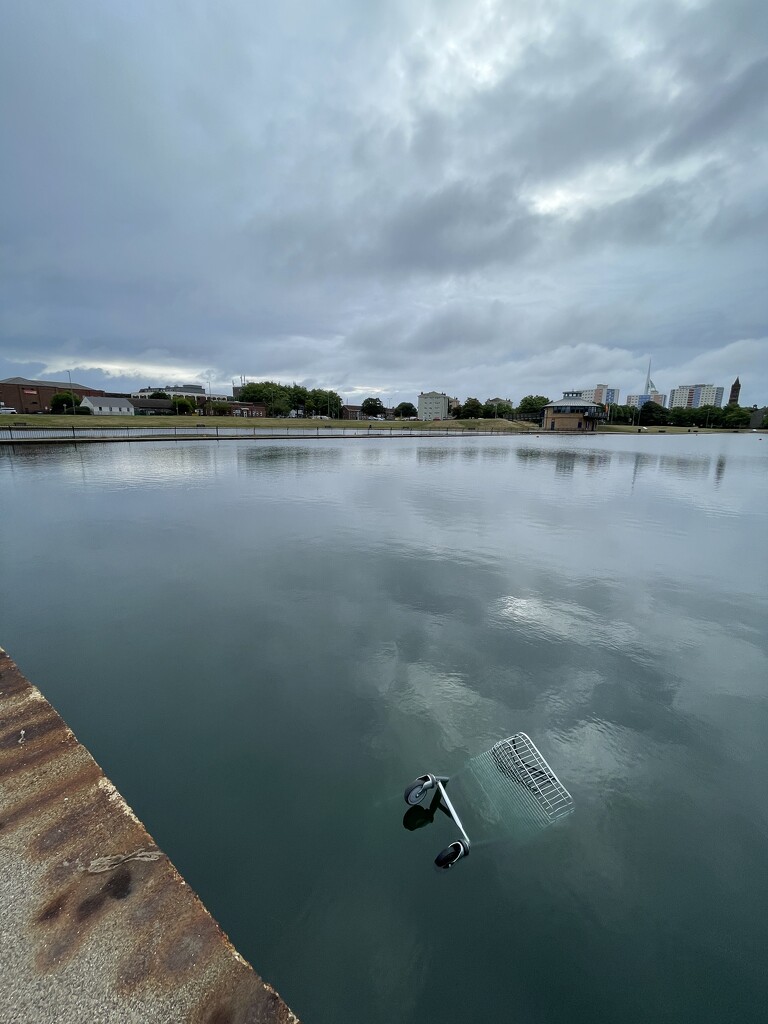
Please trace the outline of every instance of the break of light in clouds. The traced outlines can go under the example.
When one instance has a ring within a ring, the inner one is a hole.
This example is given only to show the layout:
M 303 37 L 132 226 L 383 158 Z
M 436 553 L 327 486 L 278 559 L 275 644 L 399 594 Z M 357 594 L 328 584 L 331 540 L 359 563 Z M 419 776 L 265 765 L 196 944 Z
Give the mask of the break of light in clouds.
M 324 0 L 264 5 L 250 0 L 109 4 L 92 0 L 9 1 L 0 9 L 1 183 L 0 375 L 59 376 L 67 368 L 81 381 L 113 389 L 196 380 L 222 387 L 241 375 L 332 387 L 349 398 L 377 392 L 396 402 L 433 387 L 463 397 L 520 396 L 603 382 L 631 392 L 641 390 L 649 357 L 660 389 L 701 380 L 728 387 L 738 373 L 744 404 L 768 402 L 768 252 L 768 5 L 762 0 L 631 2 L 548 0 L 519 4 L 489 0 Z

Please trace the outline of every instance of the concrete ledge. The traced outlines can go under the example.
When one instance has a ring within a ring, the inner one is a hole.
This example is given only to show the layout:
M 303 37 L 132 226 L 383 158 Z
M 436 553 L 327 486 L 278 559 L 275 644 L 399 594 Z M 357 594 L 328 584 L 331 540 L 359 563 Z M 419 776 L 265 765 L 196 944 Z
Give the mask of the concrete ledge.
M 90 755 L 40 693 L 0 647 L 0 968 L 0 1020 L 5 1024 L 92 1024 L 99 1022 L 121 1024 L 295 1024 L 298 1020 L 276 993 L 238 953 Z

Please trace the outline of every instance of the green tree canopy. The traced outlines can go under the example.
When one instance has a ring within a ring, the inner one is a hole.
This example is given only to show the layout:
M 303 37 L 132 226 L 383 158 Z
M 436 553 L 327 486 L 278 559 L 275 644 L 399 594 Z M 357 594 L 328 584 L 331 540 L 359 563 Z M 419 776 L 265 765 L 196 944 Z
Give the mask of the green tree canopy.
M 697 426 L 719 427 L 724 425 L 725 410 L 715 406 L 702 406 L 696 411 L 698 414 L 696 421 Z
M 500 402 L 495 402 L 486 401 L 483 406 L 483 416 L 486 418 L 511 418 L 514 413 L 513 407 L 511 403 L 506 401 Z
M 652 401 L 648 401 L 641 406 L 639 413 L 639 423 L 646 426 L 655 425 L 664 425 L 668 420 L 668 412 L 664 407 Z
M 340 418 L 341 412 L 341 398 L 337 393 L 331 390 L 317 389 L 313 389 L 309 391 L 306 405 L 306 409 L 309 414 L 322 415 L 330 416 L 332 418 Z
M 517 412 L 518 416 L 523 417 L 527 417 L 533 420 L 540 420 L 544 407 L 551 401 L 548 397 L 540 395 L 526 395 L 521 401 L 518 407 Z
M 248 383 L 240 389 L 239 400 L 243 402 L 259 404 L 265 404 L 268 416 L 279 415 L 275 410 L 275 406 L 281 398 L 285 398 L 283 386 L 270 381 Z M 287 398 L 283 404 L 289 409 L 289 402 Z
M 60 392 L 53 395 L 51 401 L 51 412 L 55 414 L 70 412 L 81 404 L 82 398 L 78 395 L 68 391 L 66 392 Z
M 288 396 L 290 404 L 290 410 L 298 415 L 305 415 L 307 404 L 309 397 L 309 390 L 306 388 L 295 383 L 288 388 Z
M 401 402 L 395 409 L 395 415 L 399 418 L 410 418 L 418 416 L 417 408 L 410 402 Z
M 170 396 L 164 391 L 159 390 L 153 392 L 149 397 L 152 399 L 162 399 L 167 400 Z
M 380 398 L 376 397 L 368 397 L 362 402 L 361 411 L 364 416 L 371 418 L 385 415 L 385 408 Z
M 308 389 L 298 384 L 285 385 L 272 381 L 247 383 L 240 389 L 239 400 L 243 402 L 265 404 L 267 411 L 267 415 L 273 417 L 283 417 L 292 412 L 303 413 L 308 416 L 317 415 L 326 415 L 339 419 L 341 412 L 341 398 L 336 392 L 322 389 Z
M 621 424 L 628 424 L 632 423 L 637 413 L 636 407 L 625 405 L 611 404 L 608 409 L 608 418 L 610 423 Z
M 195 409 L 195 405 L 193 401 L 183 396 L 174 396 L 171 400 L 174 407 L 174 411 L 176 415 L 187 415 L 193 413 Z
M 667 417 L 669 422 L 675 426 L 686 427 L 694 425 L 695 419 L 695 415 L 698 410 L 680 407 L 676 407 L 667 411 Z
M 463 404 L 461 408 L 460 418 L 465 419 L 477 419 L 483 417 L 483 406 L 477 398 L 472 397 L 468 397 Z
M 734 405 L 726 407 L 723 411 L 722 425 L 731 428 L 739 428 L 748 427 L 751 419 L 751 409 Z

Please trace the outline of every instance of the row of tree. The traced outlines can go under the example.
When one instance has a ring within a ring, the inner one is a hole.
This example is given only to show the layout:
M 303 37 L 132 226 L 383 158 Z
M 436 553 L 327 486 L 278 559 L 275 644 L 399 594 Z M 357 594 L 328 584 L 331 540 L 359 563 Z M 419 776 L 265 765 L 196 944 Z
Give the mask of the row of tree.
M 492 402 L 488 401 L 481 403 L 477 398 L 469 397 L 461 404 L 452 410 L 452 414 L 455 418 L 464 419 L 492 419 L 496 418 L 513 419 L 529 419 L 535 422 L 541 418 L 543 409 L 550 401 L 549 397 L 538 395 L 529 395 L 524 397 L 516 408 L 509 401 Z
M 248 383 L 239 390 L 239 401 L 265 404 L 268 416 L 284 417 L 292 415 L 299 416 L 327 416 L 335 419 L 341 417 L 342 405 L 341 397 L 334 391 L 321 389 L 308 389 L 298 384 L 286 385 L 271 381 Z M 361 404 L 361 414 L 367 418 L 384 418 L 387 410 L 379 397 L 367 397 Z M 417 410 L 411 402 L 402 402 L 393 410 L 398 418 L 411 418 L 417 416 Z M 214 413 L 219 411 L 214 407 Z
M 285 385 L 271 381 L 247 383 L 240 389 L 238 401 L 257 403 L 266 405 L 267 416 L 282 417 L 292 414 L 308 416 L 324 415 L 334 418 L 340 418 L 342 401 L 340 397 L 335 391 L 319 389 L 308 389 L 298 384 Z
M 668 409 L 654 402 L 647 402 L 639 410 L 635 407 L 624 405 L 610 405 L 608 411 L 609 422 L 620 424 L 637 424 L 647 426 L 662 426 L 735 428 L 743 428 L 749 425 L 752 409 L 731 404 L 723 408 L 713 406 L 704 406 L 697 408 L 678 408 Z
M 540 418 L 543 408 L 551 400 L 545 396 L 529 395 L 522 399 L 520 405 L 516 408 L 509 401 L 489 402 L 482 403 L 477 398 L 469 397 L 452 410 L 452 417 L 461 419 L 528 418 L 536 421 Z M 369 418 L 384 416 L 386 411 L 380 399 L 369 397 L 364 400 L 361 406 L 362 415 Z M 411 402 L 402 402 L 393 410 L 396 418 L 414 418 L 418 415 L 416 407 Z

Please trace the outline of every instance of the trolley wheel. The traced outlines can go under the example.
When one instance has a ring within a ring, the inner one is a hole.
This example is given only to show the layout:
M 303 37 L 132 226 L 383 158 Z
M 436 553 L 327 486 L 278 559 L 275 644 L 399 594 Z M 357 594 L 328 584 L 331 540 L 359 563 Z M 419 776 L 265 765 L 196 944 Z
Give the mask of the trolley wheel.
M 415 805 L 421 802 L 428 791 L 428 787 L 423 779 L 418 779 L 413 782 L 405 789 L 404 796 L 405 802 L 410 805 Z
M 463 841 L 456 841 L 439 853 L 434 862 L 437 867 L 446 870 L 452 867 L 460 858 L 469 854 L 469 849 Z

